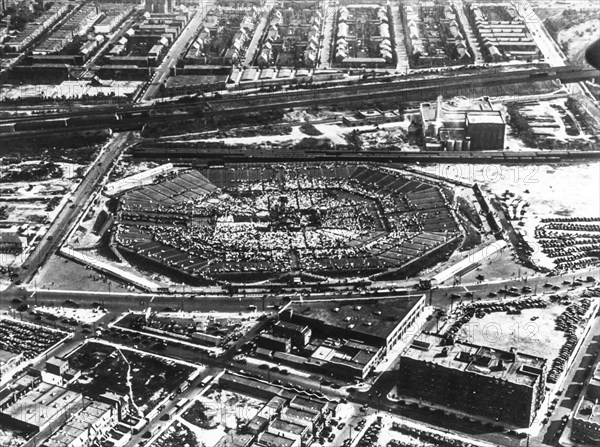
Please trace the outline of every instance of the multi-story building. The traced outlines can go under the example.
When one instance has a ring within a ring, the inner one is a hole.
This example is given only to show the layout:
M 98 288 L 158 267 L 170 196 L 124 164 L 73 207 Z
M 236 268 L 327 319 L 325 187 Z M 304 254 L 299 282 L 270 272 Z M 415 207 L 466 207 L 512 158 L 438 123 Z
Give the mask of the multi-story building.
M 307 326 L 300 325 L 285 321 L 278 321 L 273 326 L 273 334 L 276 336 L 290 338 L 293 346 L 300 347 L 304 347 L 310 340 L 312 332 L 310 328 Z
M 286 352 L 289 352 L 291 348 L 291 340 L 288 338 L 280 337 L 268 334 L 261 334 L 257 339 L 257 346 L 268 349 Z
M 476 101 L 470 101 L 462 96 L 444 102 L 440 96 L 436 103 L 421 103 L 420 108 L 420 114 L 419 118 L 426 149 L 435 150 L 462 151 L 497 150 L 504 150 L 506 125 L 502 112 L 494 107 L 487 97 Z
M 481 417 L 522 427 L 527 427 L 532 423 L 544 397 L 546 378 L 547 361 L 542 358 L 518 352 L 514 349 L 509 352 L 462 342 L 451 342 L 439 335 L 423 333 L 418 336 L 401 356 L 399 368 L 398 391 L 402 395 L 465 413 L 472 417 Z
M 597 363 L 594 373 L 581 396 L 579 402 L 575 408 L 571 435 L 571 439 L 576 442 L 585 443 L 592 445 L 600 445 L 600 363 Z
M 423 311 L 425 302 L 425 295 L 407 295 L 407 296 L 383 298 L 369 298 L 356 300 L 330 301 L 292 302 L 280 312 L 280 319 L 311 328 L 311 336 L 317 339 L 306 344 L 299 354 L 308 359 L 302 366 L 312 370 L 325 371 L 342 378 L 363 379 L 382 361 L 385 356 L 398 342 L 411 336 L 409 329 Z

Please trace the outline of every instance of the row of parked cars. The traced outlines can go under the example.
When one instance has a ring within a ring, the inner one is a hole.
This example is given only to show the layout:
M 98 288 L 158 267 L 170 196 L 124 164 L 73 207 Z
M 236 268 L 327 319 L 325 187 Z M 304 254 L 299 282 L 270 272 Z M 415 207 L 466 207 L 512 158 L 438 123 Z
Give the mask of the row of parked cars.
M 556 329 L 566 332 L 567 339 L 560 349 L 558 356 L 554 359 L 547 377 L 548 382 L 552 383 L 556 383 L 561 373 L 562 373 L 578 342 L 578 338 L 575 332 L 577 327 L 588 310 L 591 304 L 589 298 L 584 298 L 577 302 L 572 304 L 560 315 L 556 319 Z

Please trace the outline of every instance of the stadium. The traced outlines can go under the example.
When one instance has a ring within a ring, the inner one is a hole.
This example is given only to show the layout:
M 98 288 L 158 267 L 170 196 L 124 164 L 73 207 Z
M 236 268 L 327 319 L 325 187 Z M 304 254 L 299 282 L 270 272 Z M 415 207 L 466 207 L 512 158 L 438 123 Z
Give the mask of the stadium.
M 220 282 L 290 281 L 299 277 L 304 281 L 321 281 L 334 278 L 402 278 L 438 262 L 440 254 L 451 254 L 462 237 L 457 217 L 446 198 L 452 193 L 442 184 L 396 170 L 360 164 L 314 165 L 291 163 L 291 164 L 239 166 L 235 168 L 184 169 L 169 173 L 152 184 L 130 190 L 119 196 L 114 242 L 120 251 L 145 267 L 160 267 L 183 277 L 190 285 Z

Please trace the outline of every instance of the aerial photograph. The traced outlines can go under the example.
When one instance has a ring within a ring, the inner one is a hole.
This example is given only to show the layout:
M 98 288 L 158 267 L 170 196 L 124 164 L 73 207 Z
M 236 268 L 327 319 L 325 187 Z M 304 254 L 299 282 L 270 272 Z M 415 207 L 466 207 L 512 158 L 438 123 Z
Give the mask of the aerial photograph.
M 591 0 L 0 0 L 0 447 L 600 447 L 600 1 Z

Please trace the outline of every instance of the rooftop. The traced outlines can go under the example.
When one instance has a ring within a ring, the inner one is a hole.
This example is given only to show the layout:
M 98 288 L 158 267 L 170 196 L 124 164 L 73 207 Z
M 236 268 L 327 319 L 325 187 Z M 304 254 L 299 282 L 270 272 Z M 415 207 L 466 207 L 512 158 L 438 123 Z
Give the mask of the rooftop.
M 274 429 L 279 430 L 298 435 L 300 435 L 306 430 L 306 426 L 301 425 L 290 422 L 284 421 L 280 419 L 276 419 L 271 422 L 270 426 Z
M 527 386 L 533 386 L 539 376 L 543 374 L 546 360 L 542 358 L 525 354 L 516 351 L 510 352 L 456 341 L 453 345 L 442 346 L 443 337 L 433 334 L 423 333 L 416 337 L 402 356 L 418 360 L 433 363 L 448 368 L 455 369 L 503 380 L 515 384 Z
M 586 399 L 582 399 L 582 400 L 575 417 L 586 422 L 590 422 L 596 424 L 600 424 L 600 404 L 597 400 L 591 401 Z
M 328 326 L 351 329 L 355 332 L 386 339 L 399 324 L 425 295 L 409 295 L 386 298 L 373 298 L 361 299 L 300 302 L 293 302 L 287 309 L 292 310 L 294 315 L 319 321 Z
M 294 440 L 285 437 L 272 434 L 267 432 L 262 432 L 258 437 L 258 442 L 254 444 L 263 445 L 271 447 L 291 447 L 295 442 Z
M 323 411 L 327 404 L 323 402 L 311 399 L 296 395 L 290 400 L 290 405 L 294 404 L 306 411 L 316 413 L 320 413 Z
M 6 232 L 0 232 L 0 243 L 7 244 L 5 243 L 16 244 L 21 245 L 22 243 L 21 239 L 15 234 Z
M 23 423 L 39 427 L 44 425 L 55 418 L 59 413 L 63 413 L 69 405 L 77 400 L 83 398 L 81 394 L 66 389 L 61 387 L 44 383 L 40 383 L 39 385 L 20 397 L 18 401 L 4 409 L 3 414 Z M 44 414 L 44 418 L 39 417 Z
M 477 116 L 486 116 L 490 111 L 492 116 L 496 116 L 499 112 L 495 110 L 492 104 L 487 97 L 475 100 L 470 100 L 465 97 L 455 97 L 447 101 L 429 102 L 422 103 L 420 107 L 423 121 L 433 121 L 435 120 L 438 107 L 440 107 L 440 118 L 442 121 L 451 120 L 464 120 L 467 113 L 480 112 Z
M 282 410 L 282 416 L 291 418 L 291 419 L 309 422 L 315 421 L 316 415 L 317 414 L 290 407 L 287 407 Z
M 495 113 L 490 113 L 488 112 L 483 114 L 475 112 L 467 112 L 467 119 L 469 123 L 476 124 L 486 123 L 491 124 L 505 124 L 505 122 L 500 111 L 495 111 Z
M 47 447 L 57 447 L 68 446 L 71 442 L 80 437 L 82 433 L 89 429 L 90 425 L 94 423 L 113 408 L 111 405 L 97 401 L 93 401 L 80 412 L 74 416 L 62 427 L 43 444 Z
M 300 332 L 304 332 L 308 329 L 306 326 L 297 324 L 291 322 L 283 321 L 279 320 L 281 321 L 277 321 L 274 325 L 275 326 L 296 331 Z

